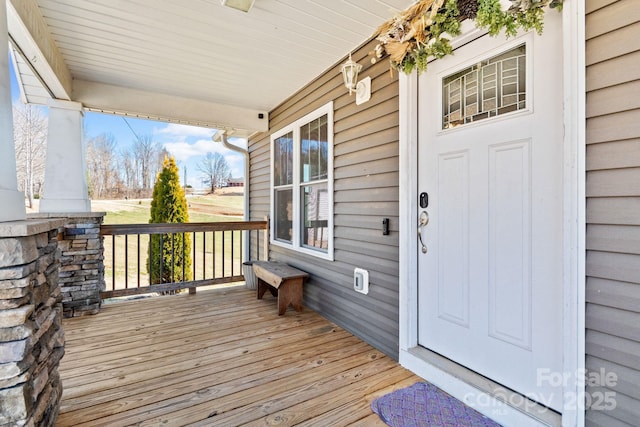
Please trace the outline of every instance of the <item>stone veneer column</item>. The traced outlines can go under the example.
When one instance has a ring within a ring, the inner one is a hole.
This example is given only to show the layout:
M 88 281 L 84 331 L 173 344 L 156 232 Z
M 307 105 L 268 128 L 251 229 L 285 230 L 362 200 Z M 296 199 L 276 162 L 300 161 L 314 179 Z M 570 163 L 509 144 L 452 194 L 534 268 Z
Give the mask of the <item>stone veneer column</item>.
M 100 292 L 105 290 L 104 267 L 104 251 L 103 238 L 100 234 L 100 227 L 106 214 L 105 212 L 93 212 L 91 213 L 40 214 L 29 215 L 33 218 L 42 218 L 63 217 L 64 223 L 64 232 L 60 234 L 59 248 L 61 252 L 59 280 L 62 294 L 63 314 L 65 318 L 82 316 L 89 314 L 97 314 L 101 306 L 101 299 Z
M 0 425 L 49 427 L 54 425 L 58 415 L 62 386 L 58 371 L 59 362 L 64 353 L 64 334 L 61 323 L 62 317 L 61 291 L 58 285 L 59 252 L 57 248 L 58 227 L 64 225 L 62 220 L 28 220 L 0 223 Z

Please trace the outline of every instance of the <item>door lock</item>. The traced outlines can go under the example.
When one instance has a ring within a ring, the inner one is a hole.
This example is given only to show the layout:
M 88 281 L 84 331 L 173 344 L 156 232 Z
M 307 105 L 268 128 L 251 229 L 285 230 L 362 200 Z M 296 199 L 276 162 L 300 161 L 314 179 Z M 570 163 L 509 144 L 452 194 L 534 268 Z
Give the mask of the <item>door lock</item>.
M 429 193 L 423 192 L 422 192 L 419 197 L 419 202 L 420 206 L 422 209 L 426 209 L 428 206 L 429 201 L 428 194 Z

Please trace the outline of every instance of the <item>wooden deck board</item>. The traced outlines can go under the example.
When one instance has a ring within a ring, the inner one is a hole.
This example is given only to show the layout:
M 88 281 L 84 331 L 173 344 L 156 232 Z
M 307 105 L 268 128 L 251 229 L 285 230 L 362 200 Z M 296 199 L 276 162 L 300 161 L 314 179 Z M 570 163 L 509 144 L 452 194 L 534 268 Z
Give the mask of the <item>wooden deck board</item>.
M 255 292 L 239 288 L 201 291 L 197 294 L 136 300 L 106 305 L 99 315 L 65 320 L 66 354 L 60 367 L 64 390 L 57 426 L 112 426 L 129 425 L 170 426 L 299 425 L 314 426 L 353 425 L 379 425 L 369 406 L 372 399 L 389 391 L 421 380 L 386 356 L 310 310 L 297 313 L 290 309 L 284 316 L 277 316 L 276 299 L 270 296 L 260 301 L 255 300 Z
M 156 401 L 163 400 L 162 395 L 163 391 L 157 387 L 164 387 L 174 395 L 190 392 L 197 392 L 206 387 L 216 386 L 221 387 L 225 382 L 236 381 L 246 383 L 251 379 L 271 373 L 273 379 L 297 369 L 303 370 L 309 362 L 303 359 L 294 364 L 300 357 L 314 357 L 321 362 L 326 359 L 330 360 L 338 355 L 340 357 L 355 351 L 365 351 L 362 347 L 355 346 L 348 340 L 339 340 L 325 347 L 316 346 L 309 351 L 297 351 L 288 356 L 276 355 L 266 360 L 261 364 L 246 364 L 247 357 L 236 367 L 221 371 L 220 363 L 209 366 L 202 366 L 194 369 L 181 371 L 178 376 L 171 373 L 120 386 L 116 389 L 104 387 L 101 391 L 93 393 L 92 405 L 95 409 L 98 405 L 110 411 L 111 401 L 142 393 L 155 392 L 146 397 L 142 404 L 151 400 Z M 82 396 L 74 402 L 74 406 L 81 406 L 83 401 Z M 284 369 L 283 365 L 289 364 L 288 369 Z M 336 348 L 340 346 L 350 346 L 345 348 Z M 237 390 L 243 389 L 241 384 Z
M 205 357 L 208 353 L 217 353 L 224 344 L 226 351 L 236 346 L 241 347 L 263 342 L 264 334 L 256 336 L 255 326 L 251 326 L 254 330 L 250 331 L 244 331 L 239 328 L 236 336 L 227 336 L 225 341 L 213 331 L 205 334 L 191 335 L 192 331 L 185 330 L 185 338 L 181 340 L 160 341 L 153 340 L 149 342 L 139 339 L 137 347 L 132 348 L 136 341 L 123 345 L 104 347 L 102 351 L 109 350 L 108 354 L 91 352 L 91 365 L 78 365 L 82 359 L 74 360 L 63 366 L 69 373 L 68 378 L 103 371 L 120 366 L 122 358 L 128 358 L 129 366 L 138 363 L 144 363 L 148 365 L 150 361 L 177 355 L 180 360 L 185 352 L 196 352 L 198 356 Z M 312 333 L 320 327 L 321 323 L 313 319 L 306 319 L 296 323 L 296 331 L 292 331 L 290 327 L 283 330 L 282 325 L 272 325 L 265 329 L 269 335 L 269 339 L 273 341 L 282 339 L 287 340 L 291 335 L 308 333 Z M 188 324 L 183 327 L 188 329 Z M 202 345 L 207 342 L 207 346 Z M 167 363 L 165 359 L 163 365 Z

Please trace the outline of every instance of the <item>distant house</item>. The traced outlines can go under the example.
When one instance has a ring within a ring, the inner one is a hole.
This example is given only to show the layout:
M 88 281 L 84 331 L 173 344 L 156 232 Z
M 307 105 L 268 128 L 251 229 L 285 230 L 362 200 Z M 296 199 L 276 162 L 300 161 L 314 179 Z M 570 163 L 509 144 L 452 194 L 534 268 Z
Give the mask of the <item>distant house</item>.
M 242 177 L 238 178 L 232 178 L 228 179 L 226 187 L 244 187 L 244 178 Z

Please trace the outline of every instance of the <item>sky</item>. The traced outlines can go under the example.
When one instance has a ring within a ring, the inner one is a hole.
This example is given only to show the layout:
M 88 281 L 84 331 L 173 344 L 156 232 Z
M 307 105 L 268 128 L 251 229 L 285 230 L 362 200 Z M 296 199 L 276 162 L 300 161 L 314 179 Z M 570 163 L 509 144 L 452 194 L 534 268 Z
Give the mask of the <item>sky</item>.
M 103 133 L 109 133 L 113 135 L 117 145 L 117 150 L 128 149 L 136 139 L 136 135 L 141 136 L 151 135 L 153 140 L 165 148 L 174 156 L 180 169 L 181 183 L 184 179 L 186 167 L 187 184 L 197 188 L 203 188 L 207 187 L 202 182 L 202 172 L 198 172 L 198 164 L 208 152 L 222 154 L 230 166 L 232 178 L 244 177 L 244 159 L 241 154 L 224 148 L 221 143 L 214 143 L 210 137 L 218 130 L 213 129 L 147 120 L 99 113 L 85 112 L 84 119 L 84 130 L 87 138 L 91 138 Z M 12 99 L 14 103 L 20 103 L 20 96 L 19 87 L 11 65 L 11 83 Z M 246 139 L 236 138 L 229 138 L 230 143 L 246 149 Z M 43 111 L 47 110 L 46 106 Z
M 217 131 L 215 129 L 203 128 L 178 124 L 161 122 L 96 113 L 86 112 L 84 122 L 85 135 L 90 138 L 105 132 L 113 135 L 119 147 L 126 148 L 130 147 L 136 139 L 136 135 L 151 135 L 154 141 L 163 146 L 170 154 L 174 156 L 180 169 L 180 180 L 184 179 L 184 170 L 186 166 L 187 178 L 187 183 L 195 188 L 206 187 L 202 183 L 202 173 L 198 171 L 198 164 L 208 152 L 222 154 L 230 166 L 232 177 L 236 178 L 244 176 L 244 160 L 241 154 L 224 148 L 220 143 L 214 143 L 210 137 Z M 229 138 L 229 143 L 246 148 L 246 140 Z

